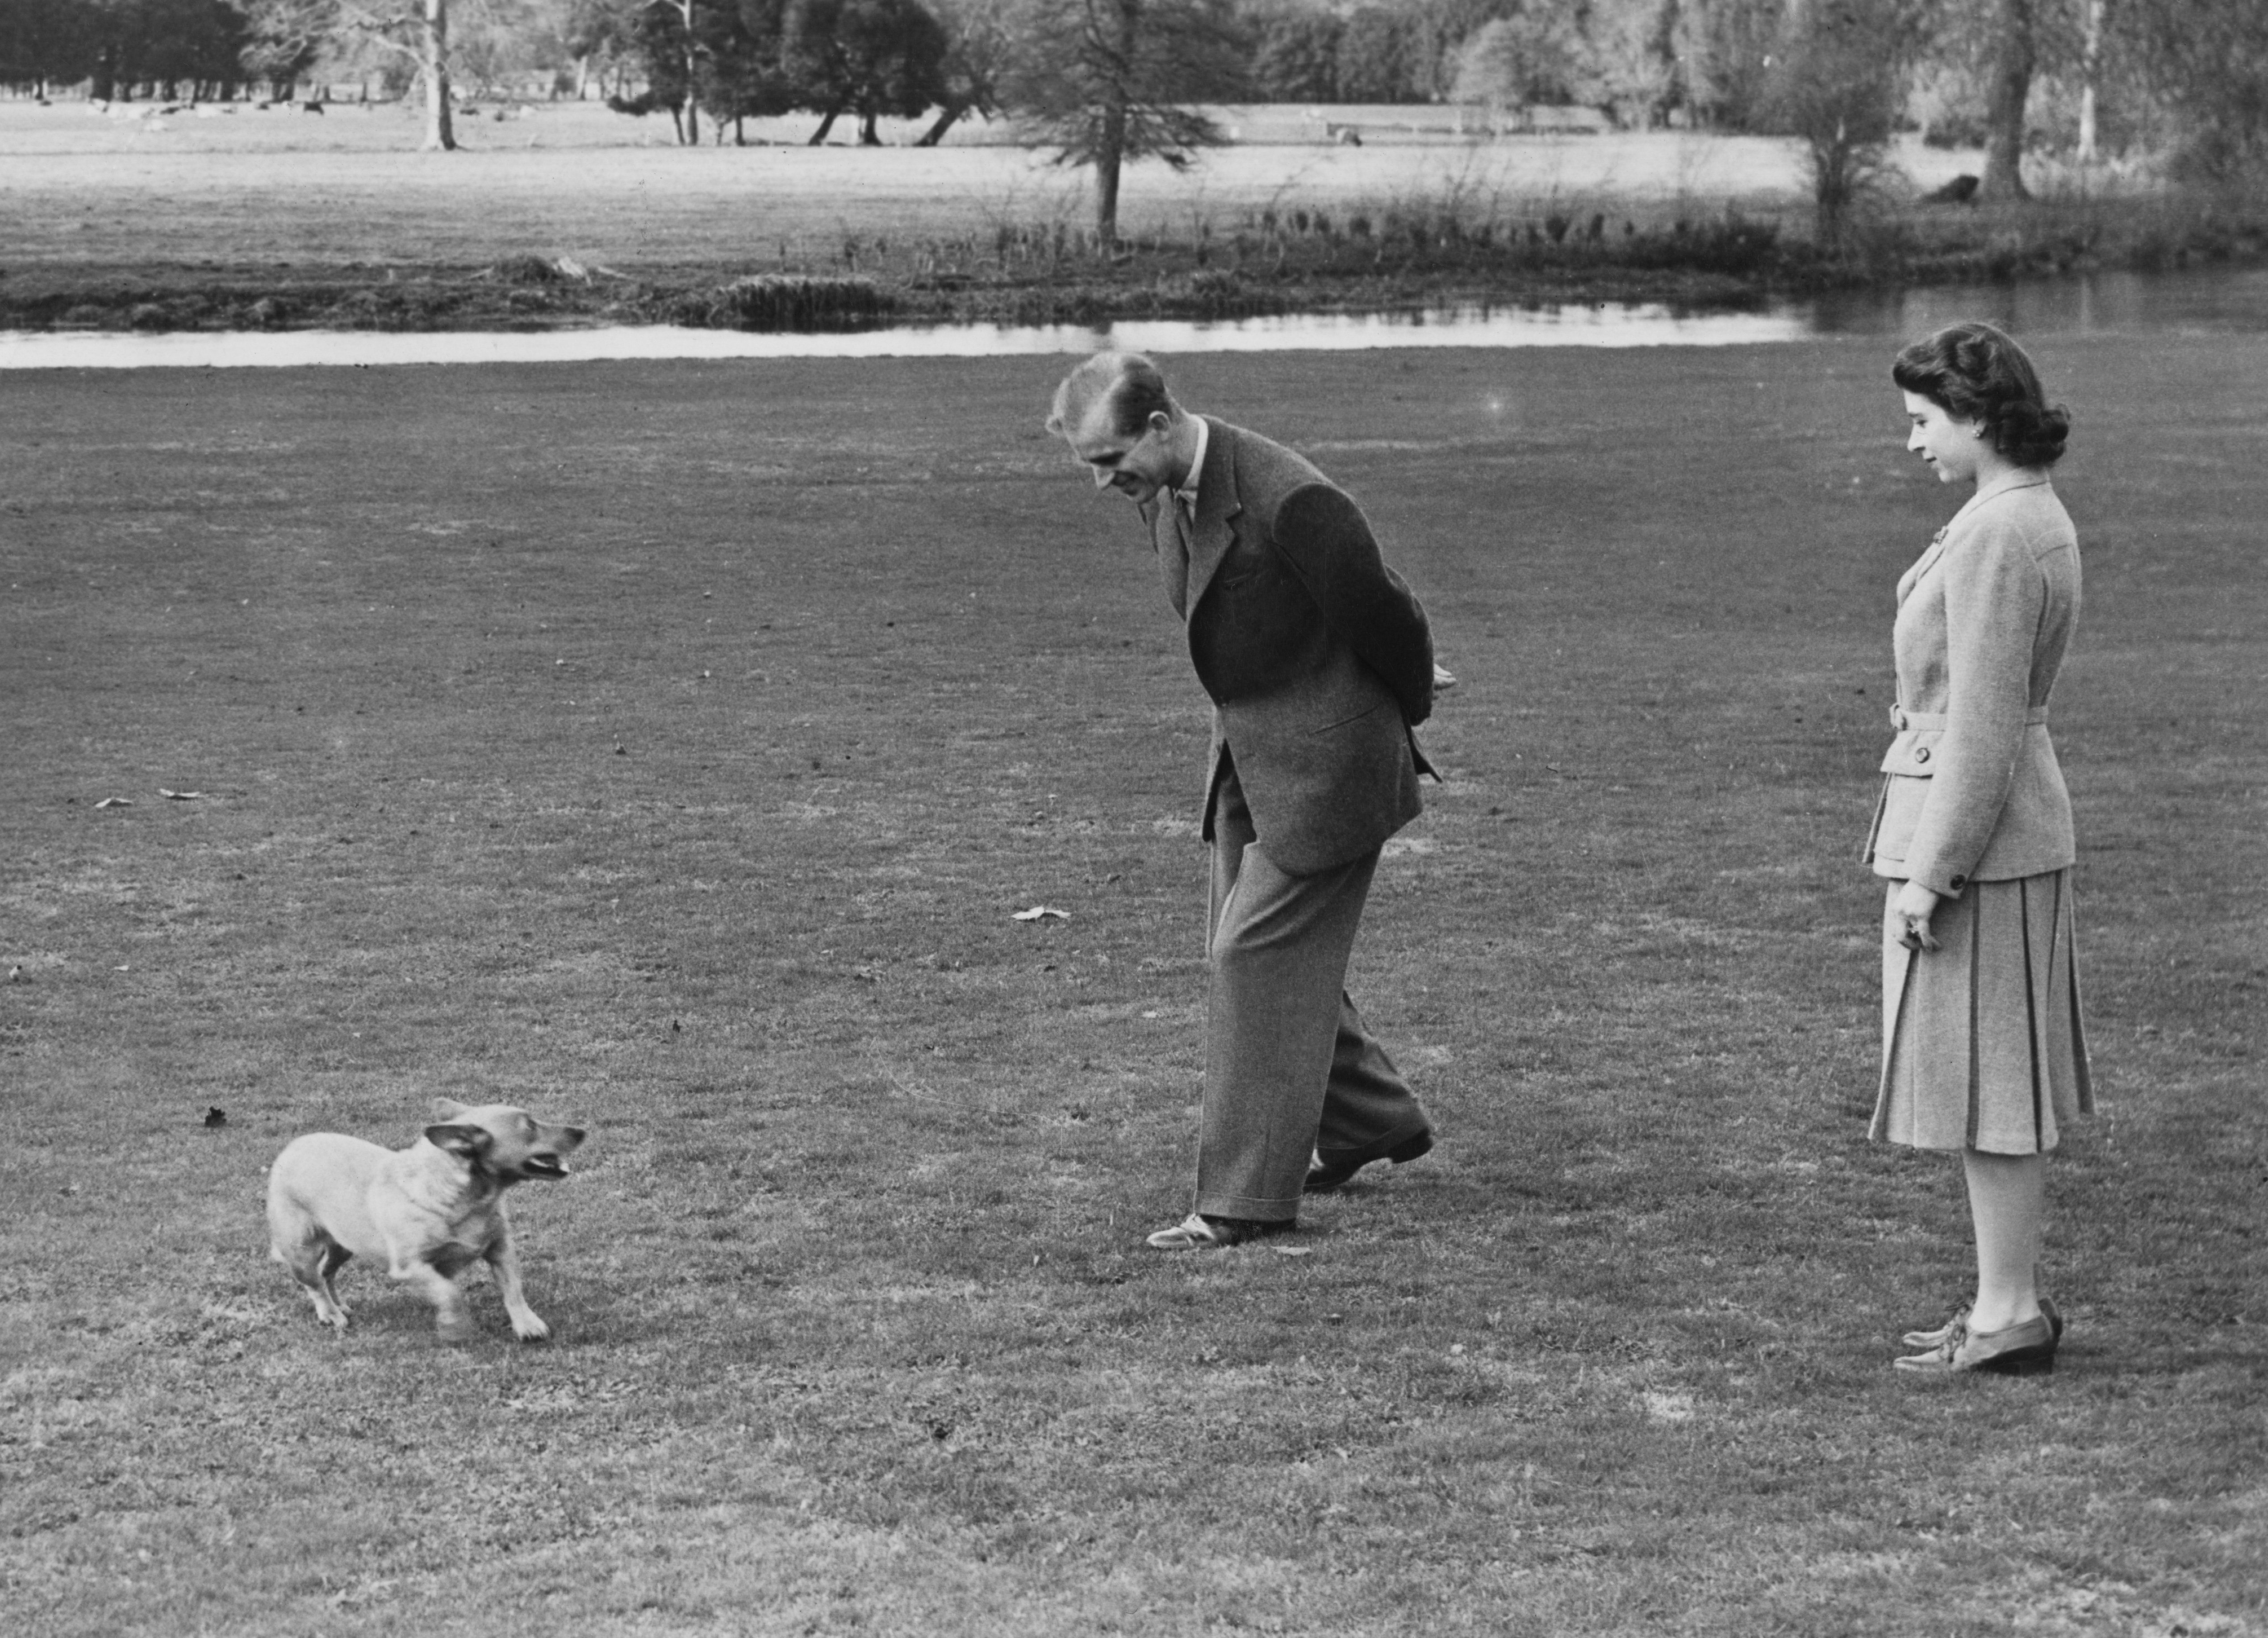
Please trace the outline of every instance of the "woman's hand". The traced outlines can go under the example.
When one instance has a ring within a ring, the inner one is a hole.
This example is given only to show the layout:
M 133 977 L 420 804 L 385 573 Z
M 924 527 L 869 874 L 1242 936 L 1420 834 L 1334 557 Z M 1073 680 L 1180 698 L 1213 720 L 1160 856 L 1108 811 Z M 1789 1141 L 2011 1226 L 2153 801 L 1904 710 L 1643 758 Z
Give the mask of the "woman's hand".
M 1904 883 L 1891 907 L 1891 915 L 1897 929 L 1897 942 L 1910 950 L 1936 951 L 1940 946 L 1930 931 L 1930 922 L 1941 896 L 1919 883 L 1910 881 Z

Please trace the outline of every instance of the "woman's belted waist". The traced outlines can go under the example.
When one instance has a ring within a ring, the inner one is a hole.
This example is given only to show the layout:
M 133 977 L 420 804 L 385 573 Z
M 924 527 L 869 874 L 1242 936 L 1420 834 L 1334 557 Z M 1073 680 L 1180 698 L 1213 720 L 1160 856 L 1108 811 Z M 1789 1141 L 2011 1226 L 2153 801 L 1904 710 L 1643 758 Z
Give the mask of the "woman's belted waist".
M 1949 719 L 1947 714 L 1911 712 L 1898 705 L 1893 705 L 1889 713 L 1894 731 L 1902 733 L 1908 731 L 1939 731 L 1948 728 Z M 2049 718 L 2049 707 L 2043 705 L 2029 708 L 2025 719 L 2027 726 L 2045 724 Z

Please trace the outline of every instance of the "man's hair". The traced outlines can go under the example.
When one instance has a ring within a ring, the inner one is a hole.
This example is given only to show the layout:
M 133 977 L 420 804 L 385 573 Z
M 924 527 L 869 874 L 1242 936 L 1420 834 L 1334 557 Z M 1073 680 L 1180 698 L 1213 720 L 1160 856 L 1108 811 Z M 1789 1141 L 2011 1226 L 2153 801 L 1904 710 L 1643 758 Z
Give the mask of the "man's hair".
M 1890 371 L 1897 386 L 1932 400 L 1955 417 L 1980 421 L 1996 452 L 2019 466 L 2045 468 L 2061 458 L 2071 422 L 2067 410 L 2048 405 L 2041 379 L 2025 351 L 2009 336 L 1990 325 L 1974 321 L 1950 326 L 1900 350 Z
M 1082 361 L 1068 373 L 1057 389 L 1047 430 L 1064 437 L 1084 424 L 1094 403 L 1107 402 L 1112 409 L 1112 430 L 1122 436 L 1139 433 L 1153 413 L 1174 414 L 1175 407 L 1158 366 L 1145 356 L 1131 352 L 1102 351 Z

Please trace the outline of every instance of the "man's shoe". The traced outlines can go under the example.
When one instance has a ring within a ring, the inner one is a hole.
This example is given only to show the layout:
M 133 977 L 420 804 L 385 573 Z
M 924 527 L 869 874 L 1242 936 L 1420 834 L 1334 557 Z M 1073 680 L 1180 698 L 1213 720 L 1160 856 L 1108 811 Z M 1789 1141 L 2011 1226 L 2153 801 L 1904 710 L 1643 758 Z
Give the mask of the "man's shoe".
M 1933 1377 L 1980 1373 L 2018 1375 L 2051 1373 L 2059 1339 L 2044 1316 L 1994 1333 L 1972 1333 L 1956 1320 L 1953 1334 L 1933 1349 L 1895 1360 L 1895 1369 L 1904 1373 Z
M 1964 1326 L 1970 1311 L 1963 1306 L 1947 1325 L 1933 1331 L 1913 1331 L 1904 1334 L 1902 1343 L 1908 1348 L 1925 1350 L 1940 1348 L 1960 1328 Z M 2059 1342 L 2064 1328 L 2063 1319 L 2051 1299 L 2042 1297 L 2038 1299 L 2039 1312 L 2047 1321 L 2054 1338 Z
M 1147 1236 L 1149 1247 L 1167 1251 L 1221 1249 L 1264 1237 L 1292 1231 L 1296 1228 L 1296 1219 L 1260 1220 L 1190 1214 L 1182 1223 Z
M 1365 1150 L 1342 1151 L 1327 1156 L 1318 1150 L 1303 1184 L 1303 1193 L 1318 1194 L 1335 1191 L 1351 1180 L 1362 1167 L 1382 1158 L 1399 1165 L 1427 1154 L 1434 1145 L 1432 1132 L 1427 1128 L 1389 1147 Z

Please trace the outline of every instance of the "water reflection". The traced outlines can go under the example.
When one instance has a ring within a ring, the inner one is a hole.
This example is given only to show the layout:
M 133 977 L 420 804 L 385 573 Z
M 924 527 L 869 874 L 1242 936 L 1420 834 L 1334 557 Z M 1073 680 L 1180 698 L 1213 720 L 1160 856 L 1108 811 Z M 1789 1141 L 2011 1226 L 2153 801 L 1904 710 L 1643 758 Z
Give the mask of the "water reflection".
M 1080 355 L 1107 344 L 1162 353 L 1430 348 L 1607 347 L 1726 345 L 1789 341 L 1805 333 L 1804 320 L 1792 312 L 1692 315 L 1663 306 L 1601 304 L 1528 311 L 1468 307 L 1389 315 L 1300 315 L 1230 321 L 1131 321 L 1099 327 L 964 325 L 895 327 L 843 334 L 767 334 L 652 326 L 508 333 L 244 332 L 123 335 L 99 333 L 0 334 L 0 369 L 184 367 L 201 368 L 570 362 L 615 359 L 734 359 L 914 357 Z
M 1957 320 L 1980 319 L 2020 335 L 2268 332 L 2268 269 L 2250 268 L 2164 274 L 2106 273 L 2020 283 L 1834 293 L 1807 303 L 1810 331 L 1817 334 L 1918 336 Z
M 965 325 L 897 327 L 833 334 L 761 334 L 652 326 L 526 332 L 379 332 L 192 333 L 141 335 L 94 333 L 0 333 L 0 370 L 272 367 L 571 362 L 622 359 L 724 359 L 947 357 L 1083 354 L 1106 343 L 1174 356 L 1212 352 L 1464 348 L 1729 346 L 1786 342 L 1817 336 L 1911 337 L 1961 318 L 1985 318 L 2021 335 L 2110 333 L 2268 332 L 2268 268 L 2172 275 L 2104 274 L 2018 284 L 1843 293 L 1744 312 L 1690 312 L 1660 305 L 1575 304 L 1547 308 L 1458 307 L 1386 315 L 1313 314 L 1212 322 L 1144 320 L 1094 327 Z

